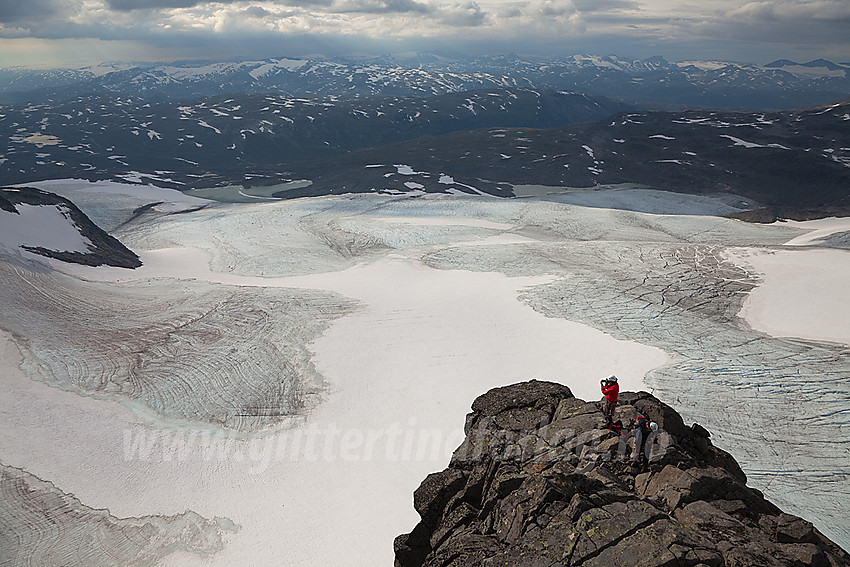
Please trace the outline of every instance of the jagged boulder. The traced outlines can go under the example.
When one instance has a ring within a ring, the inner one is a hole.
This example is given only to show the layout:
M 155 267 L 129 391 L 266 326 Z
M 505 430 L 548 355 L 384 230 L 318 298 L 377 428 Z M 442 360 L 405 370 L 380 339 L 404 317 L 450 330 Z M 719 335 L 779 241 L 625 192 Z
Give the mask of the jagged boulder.
M 608 430 L 599 404 L 575 398 L 567 386 L 535 380 L 492 390 L 476 399 L 466 421 L 464 440 L 446 470 L 428 476 L 414 495 L 414 506 L 422 519 L 412 532 L 395 540 L 395 567 L 454 567 L 477 566 L 545 567 L 557 566 L 614 567 L 850 566 L 850 556 L 816 530 L 810 522 L 783 512 L 746 484 L 746 476 L 732 456 L 712 445 L 709 432 L 697 424 L 688 427 L 674 410 L 646 392 L 621 394 L 617 415 L 625 424 L 641 413 L 659 424 L 659 432 L 649 437 L 641 460 L 635 460 L 633 436 Z

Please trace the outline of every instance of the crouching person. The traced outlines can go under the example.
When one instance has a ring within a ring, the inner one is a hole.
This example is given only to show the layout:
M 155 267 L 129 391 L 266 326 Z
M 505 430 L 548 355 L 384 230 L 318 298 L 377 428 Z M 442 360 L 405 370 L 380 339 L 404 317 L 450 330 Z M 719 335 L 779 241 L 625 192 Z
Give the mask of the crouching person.
M 644 468 L 648 465 L 648 457 L 651 450 L 651 446 L 658 429 L 657 423 L 652 422 L 644 415 L 640 415 L 635 419 L 633 432 L 635 439 L 635 444 L 631 459 L 634 466 Z

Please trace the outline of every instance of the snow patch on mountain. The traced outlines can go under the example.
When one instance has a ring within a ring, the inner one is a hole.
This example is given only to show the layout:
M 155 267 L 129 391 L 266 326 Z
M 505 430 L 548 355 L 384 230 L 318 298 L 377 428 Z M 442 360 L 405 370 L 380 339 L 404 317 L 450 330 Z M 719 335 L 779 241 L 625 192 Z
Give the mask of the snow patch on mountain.
M 217 133 L 217 134 L 221 134 L 221 130 L 216 127 L 213 126 L 202 120 L 201 120 L 197 123 L 201 126 L 206 128 L 211 129 Z
M 0 210 L 0 248 L 10 251 L 19 250 L 23 247 L 43 248 L 54 251 L 88 253 L 93 243 L 82 235 L 79 228 L 72 219 L 70 210 L 65 205 L 42 205 L 16 204 L 17 214 L 4 210 Z
M 690 67 L 694 67 L 704 71 L 721 69 L 730 65 L 730 62 L 706 60 L 690 60 L 686 61 L 677 62 L 676 65 L 683 68 Z
M 415 171 L 412 167 L 408 165 L 401 164 L 395 166 L 397 169 L 397 173 L 401 175 L 419 175 L 425 172 L 421 172 Z
M 302 68 L 309 63 L 307 60 L 287 59 L 279 59 L 266 63 L 262 63 L 257 67 L 248 73 L 255 79 L 257 79 L 277 70 L 295 71 Z
M 782 145 L 773 143 L 765 145 L 746 141 L 742 139 L 732 136 L 728 135 L 720 135 L 720 137 L 728 138 L 732 141 L 734 146 L 739 146 L 747 148 L 776 148 L 780 149 L 789 150 L 790 148 Z

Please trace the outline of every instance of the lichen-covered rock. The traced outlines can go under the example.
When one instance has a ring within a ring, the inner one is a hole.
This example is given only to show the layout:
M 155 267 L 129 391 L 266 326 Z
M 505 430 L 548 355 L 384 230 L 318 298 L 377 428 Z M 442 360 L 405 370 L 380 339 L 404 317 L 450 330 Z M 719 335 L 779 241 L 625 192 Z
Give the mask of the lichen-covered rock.
M 641 413 L 659 424 L 659 433 L 651 435 L 639 460 L 628 427 L 621 434 L 607 429 L 599 404 L 576 399 L 567 387 L 549 382 L 532 381 L 492 390 L 475 400 L 466 422 L 466 437 L 445 471 L 428 476 L 414 495 L 414 505 L 423 520 L 410 532 L 395 539 L 396 567 L 537 566 L 629 567 L 850 566 L 850 556 L 816 530 L 810 522 L 784 513 L 746 484 L 746 476 L 732 456 L 712 445 L 709 432 L 697 424 L 687 426 L 675 411 L 646 392 L 622 392 L 616 416 L 628 424 Z

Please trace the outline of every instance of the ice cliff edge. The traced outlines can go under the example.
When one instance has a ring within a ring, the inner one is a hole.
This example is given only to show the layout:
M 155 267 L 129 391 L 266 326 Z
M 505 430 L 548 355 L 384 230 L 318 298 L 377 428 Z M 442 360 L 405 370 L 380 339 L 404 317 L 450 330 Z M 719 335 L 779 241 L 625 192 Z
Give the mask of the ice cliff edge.
M 621 435 L 607 428 L 599 404 L 576 399 L 567 386 L 534 380 L 491 390 L 475 400 L 465 426 L 466 437 L 445 470 L 428 476 L 414 493 L 414 506 L 422 519 L 412 532 L 397 537 L 395 544 L 395 567 L 526 566 L 641 567 L 719 566 L 850 566 L 850 555 L 817 531 L 810 522 L 783 512 L 746 483 L 746 476 L 732 456 L 712 445 L 707 431 L 697 424 L 687 427 L 677 412 L 646 392 L 621 392 L 616 418 L 629 425 L 641 414 L 660 426 L 645 445 L 646 462 L 633 462 L 628 426 Z

